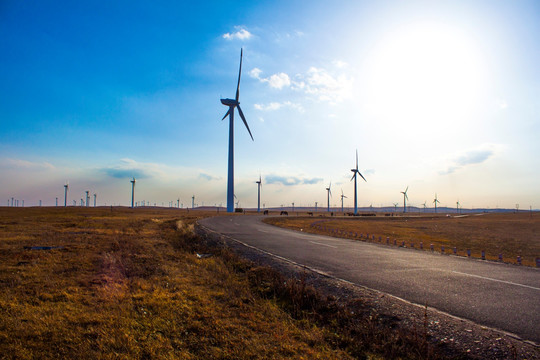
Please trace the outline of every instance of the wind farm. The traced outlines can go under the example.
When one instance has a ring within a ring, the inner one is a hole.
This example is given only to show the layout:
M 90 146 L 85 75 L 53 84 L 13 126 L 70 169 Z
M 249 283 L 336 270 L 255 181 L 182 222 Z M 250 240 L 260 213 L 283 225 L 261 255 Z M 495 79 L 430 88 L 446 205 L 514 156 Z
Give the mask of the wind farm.
M 0 355 L 29 358 L 46 358 L 341 359 L 467 359 L 539 358 L 540 212 L 538 114 L 540 44 L 532 34 L 540 33 L 540 9 L 536 2 L 442 2 L 357 1 L 335 4 L 317 0 L 310 2 L 178 3 L 167 1 L 159 6 L 142 3 L 114 2 L 106 6 L 84 3 L 51 4 L 7 2 L 0 12 L 3 55 L 0 59 L 0 117 L 3 121 L 0 146 L 0 307 L 6 313 L 0 325 Z

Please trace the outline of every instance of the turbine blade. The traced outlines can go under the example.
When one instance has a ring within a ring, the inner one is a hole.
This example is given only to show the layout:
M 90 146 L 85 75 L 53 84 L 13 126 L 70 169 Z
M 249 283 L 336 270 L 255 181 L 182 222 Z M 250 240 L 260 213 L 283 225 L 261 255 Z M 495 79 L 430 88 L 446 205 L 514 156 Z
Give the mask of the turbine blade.
M 229 109 L 222 119 L 222 122 L 230 113 L 231 109 L 229 106 Z
M 367 181 L 364 177 L 359 171 L 358 173 L 362 178 L 362 180 L 363 178 L 366 183 Z
M 356 169 L 358 172 L 358 152 L 356 148 Z
M 356 174 L 356 172 L 354 172 L 353 175 L 350 180 L 351 182 L 354 178 L 355 180 Z
M 241 74 L 242 65 L 242 61 L 243 49 L 241 48 L 240 64 L 239 71 L 238 81 L 237 85 L 236 96 L 236 100 L 238 103 L 239 97 L 239 89 Z
M 253 141 L 255 141 L 254 140 L 249 127 L 242 111 L 239 105 L 237 107 L 240 115 L 250 135 Z

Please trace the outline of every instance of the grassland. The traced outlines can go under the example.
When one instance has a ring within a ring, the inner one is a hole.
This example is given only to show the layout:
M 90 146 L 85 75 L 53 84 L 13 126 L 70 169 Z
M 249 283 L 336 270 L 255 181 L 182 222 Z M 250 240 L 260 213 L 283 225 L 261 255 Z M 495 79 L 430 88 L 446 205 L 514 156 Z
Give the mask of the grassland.
M 445 253 L 452 253 L 455 246 L 458 255 L 467 256 L 467 249 L 471 249 L 471 256 L 479 258 L 484 250 L 487 259 L 498 260 L 501 253 L 505 262 L 517 263 L 517 257 L 521 256 L 523 265 L 535 266 L 535 259 L 540 257 L 540 214 L 520 213 L 521 214 L 507 213 L 505 214 L 486 214 L 457 217 L 435 216 L 423 216 L 419 215 L 387 217 L 381 215 L 374 217 L 319 217 L 295 216 L 266 219 L 271 224 L 303 231 L 340 237 L 354 238 L 360 240 L 378 242 L 381 236 L 381 242 L 385 244 L 388 236 L 391 245 L 396 241 L 397 245 L 413 246 L 419 250 L 422 241 L 424 251 L 429 251 L 432 243 L 435 251 L 440 251 L 444 245 Z
M 111 208 L 0 208 L 0 358 L 35 359 L 77 358 L 82 359 L 108 358 L 123 359 L 165 358 L 170 359 L 255 359 L 259 358 L 308 359 L 347 359 L 351 356 L 327 339 L 331 337 L 328 331 L 304 320 L 297 320 L 270 297 L 260 296 L 260 283 L 254 282 L 258 270 L 249 271 L 248 266 L 230 254 L 199 245 L 192 231 L 194 220 L 207 214 L 193 211 L 189 213 L 171 210 L 148 210 Z M 213 256 L 201 259 L 195 253 L 213 251 Z M 56 247 L 48 250 L 37 250 L 36 246 Z

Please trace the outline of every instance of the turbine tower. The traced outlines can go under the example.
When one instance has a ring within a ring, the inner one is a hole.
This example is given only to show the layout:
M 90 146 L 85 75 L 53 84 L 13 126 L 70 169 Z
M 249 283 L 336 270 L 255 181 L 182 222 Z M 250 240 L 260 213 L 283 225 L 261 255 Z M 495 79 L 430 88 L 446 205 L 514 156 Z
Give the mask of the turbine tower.
M 426 211 L 426 202 L 428 201 L 425 201 L 423 205 L 424 210 L 424 214 Z
M 67 207 L 67 198 L 68 188 L 69 186 L 67 182 L 66 183 L 64 186 L 65 190 L 65 195 L 64 206 Z
M 407 192 L 408 190 L 408 185 L 406 189 L 404 192 L 400 192 L 404 195 L 404 209 L 403 211 L 405 214 L 406 210 L 406 200 L 408 200 Z
M 131 204 L 131 208 L 134 208 L 134 191 L 136 180 L 133 176 L 133 179 L 130 181 L 132 185 L 132 195 Z
M 93 194 L 94 198 L 94 207 L 96 207 L 96 203 L 97 195 L 96 193 Z
M 457 213 L 461 212 L 459 211 L 460 207 L 459 199 L 456 203 L 456 209 Z
M 194 201 L 195 197 L 193 194 L 192 199 L 192 209 L 194 209 Z
M 434 198 L 433 202 L 435 206 L 435 213 L 437 213 L 437 203 L 441 203 L 440 202 L 437 198 L 437 194 L 435 194 L 435 200 Z
M 341 202 L 342 214 L 344 211 L 344 203 L 343 199 L 348 197 L 343 194 L 343 190 L 341 188 Z
M 330 204 L 331 188 L 331 183 L 330 181 L 328 188 L 326 188 L 327 192 L 327 212 L 330 212 Z
M 241 49 L 240 63 L 238 80 L 235 99 L 221 99 L 222 104 L 229 107 L 228 111 L 222 119 L 223 121 L 229 114 L 229 138 L 228 161 L 227 206 L 227 212 L 234 212 L 234 109 L 237 108 L 240 116 L 252 139 L 254 140 L 244 115 L 240 107 L 239 96 L 239 89 L 241 74 L 243 49 Z
M 258 203 L 257 212 L 260 212 L 260 190 L 262 186 L 262 180 L 260 175 L 258 182 L 257 180 L 256 182 L 258 185 Z
M 89 191 L 85 191 L 86 195 L 86 207 L 89 207 Z
M 354 178 L 354 213 L 356 216 L 357 212 L 357 175 L 358 175 L 367 182 L 367 181 L 359 171 L 358 168 L 358 153 L 356 149 L 356 168 L 351 170 L 353 173 L 353 177 L 352 175 L 351 182 Z

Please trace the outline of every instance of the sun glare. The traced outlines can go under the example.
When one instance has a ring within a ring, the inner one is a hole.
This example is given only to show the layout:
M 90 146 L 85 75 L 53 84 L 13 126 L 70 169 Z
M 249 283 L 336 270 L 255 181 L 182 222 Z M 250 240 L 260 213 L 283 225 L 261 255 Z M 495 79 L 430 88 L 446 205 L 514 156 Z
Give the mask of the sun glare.
M 433 130 L 441 121 L 462 122 L 472 115 L 475 105 L 485 86 L 485 69 L 482 65 L 481 57 L 473 42 L 460 31 L 437 24 L 418 24 L 400 30 L 385 37 L 372 52 L 366 65 L 365 86 L 368 109 L 381 120 L 400 122 L 406 121 L 408 125 L 417 125 Z

